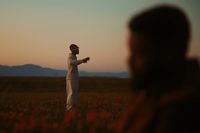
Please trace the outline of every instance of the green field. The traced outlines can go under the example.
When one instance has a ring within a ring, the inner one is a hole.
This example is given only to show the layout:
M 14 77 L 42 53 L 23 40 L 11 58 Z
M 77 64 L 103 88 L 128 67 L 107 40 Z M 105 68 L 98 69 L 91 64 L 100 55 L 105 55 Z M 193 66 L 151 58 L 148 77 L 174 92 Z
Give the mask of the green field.
M 115 122 L 119 119 L 120 115 L 125 109 L 128 102 L 132 96 L 132 92 L 130 88 L 130 83 L 129 79 L 111 78 L 80 78 L 80 86 L 78 98 L 78 102 L 77 107 L 68 112 L 65 111 L 66 92 L 65 91 L 65 78 L 35 77 L 0 77 L 0 133 L 15 132 L 29 132 L 33 133 L 38 132 L 46 133 L 53 132 L 80 132 L 82 133 L 87 132 L 91 133 L 100 132 L 98 133 L 107 132 L 115 132 Z

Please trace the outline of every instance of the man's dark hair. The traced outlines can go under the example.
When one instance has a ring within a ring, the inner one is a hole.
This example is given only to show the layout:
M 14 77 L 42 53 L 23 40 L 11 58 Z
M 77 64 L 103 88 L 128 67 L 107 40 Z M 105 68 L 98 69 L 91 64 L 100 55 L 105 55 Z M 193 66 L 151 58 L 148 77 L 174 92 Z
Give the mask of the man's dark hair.
M 144 11 L 131 19 L 128 26 L 131 32 L 142 35 L 150 41 L 153 48 L 157 51 L 162 52 L 162 50 L 171 54 L 179 59 L 181 58 L 182 59 L 186 57 L 190 36 L 190 25 L 186 15 L 182 10 L 176 7 L 168 5 L 160 5 L 160 6 L 152 8 L 152 9 Z
M 79 47 L 75 44 L 71 44 L 69 48 L 71 51 Z

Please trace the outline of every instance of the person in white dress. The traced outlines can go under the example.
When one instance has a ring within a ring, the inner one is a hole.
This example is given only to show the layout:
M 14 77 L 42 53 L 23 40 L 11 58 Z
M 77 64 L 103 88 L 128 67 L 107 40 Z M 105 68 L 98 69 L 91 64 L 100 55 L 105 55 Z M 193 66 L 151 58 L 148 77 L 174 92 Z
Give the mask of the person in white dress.
M 79 85 L 79 80 L 78 65 L 82 64 L 83 63 L 87 63 L 87 60 L 88 62 L 90 58 L 88 57 L 78 60 L 77 59 L 76 55 L 79 54 L 79 47 L 77 45 L 73 44 L 71 44 L 69 48 L 71 52 L 68 57 L 67 63 L 68 71 L 66 77 L 66 91 L 67 95 L 66 104 L 66 110 L 69 111 L 73 106 L 74 105 L 75 105 L 77 101 L 77 97 Z

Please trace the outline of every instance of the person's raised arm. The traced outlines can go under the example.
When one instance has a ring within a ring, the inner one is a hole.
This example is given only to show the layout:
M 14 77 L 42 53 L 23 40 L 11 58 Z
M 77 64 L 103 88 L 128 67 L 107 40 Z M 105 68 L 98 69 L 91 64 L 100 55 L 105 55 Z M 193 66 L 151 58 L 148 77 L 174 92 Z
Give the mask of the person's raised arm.
M 75 65 L 79 65 L 85 62 L 84 61 L 83 59 L 77 60 L 71 59 L 70 62 L 70 64 Z

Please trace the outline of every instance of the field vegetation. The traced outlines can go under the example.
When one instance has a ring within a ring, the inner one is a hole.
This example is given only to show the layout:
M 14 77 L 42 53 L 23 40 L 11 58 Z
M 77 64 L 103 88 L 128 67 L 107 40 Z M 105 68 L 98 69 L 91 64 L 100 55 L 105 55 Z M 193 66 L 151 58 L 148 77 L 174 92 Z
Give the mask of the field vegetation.
M 0 77 L 0 133 L 15 133 L 28 132 L 33 133 L 38 132 L 45 133 L 54 132 L 58 133 L 65 132 L 71 132 L 90 133 L 115 132 L 120 120 L 120 115 L 126 108 L 128 102 L 133 95 L 133 93 L 130 87 L 130 83 L 129 79 L 111 78 L 80 78 L 80 86 L 78 98 L 78 105 L 69 112 L 65 111 L 66 92 L 65 89 L 65 78 L 63 77 Z

